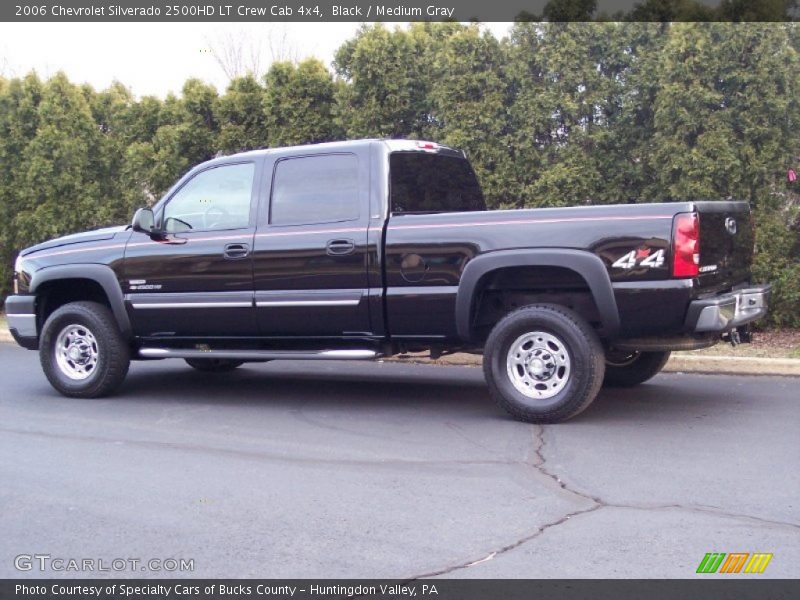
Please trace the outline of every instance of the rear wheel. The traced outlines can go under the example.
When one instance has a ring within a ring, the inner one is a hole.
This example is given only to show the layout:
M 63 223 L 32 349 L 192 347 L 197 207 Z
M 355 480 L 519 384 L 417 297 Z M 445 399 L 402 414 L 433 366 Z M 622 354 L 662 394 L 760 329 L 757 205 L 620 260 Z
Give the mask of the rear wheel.
M 222 359 L 210 358 L 208 359 L 185 359 L 187 364 L 197 370 L 207 372 L 219 373 L 232 371 L 242 365 L 245 362 L 228 359 Z
M 98 303 L 81 301 L 67 304 L 54 311 L 44 324 L 40 345 L 40 361 L 46 377 L 53 387 L 65 396 L 90 398 L 108 395 L 120 385 L 128 372 L 130 361 L 130 347 L 123 337 L 109 308 Z
M 595 331 L 577 314 L 560 306 L 541 304 L 521 308 L 504 317 L 492 330 L 484 350 L 484 372 L 491 394 L 500 405 L 517 419 L 529 422 L 548 423 L 563 421 L 580 413 L 595 399 L 603 380 L 604 363 L 602 346 Z
M 603 385 L 610 387 L 631 387 L 642 383 L 650 379 L 661 371 L 670 357 L 671 351 L 653 352 L 623 351 L 611 349 L 606 354 L 606 367 Z

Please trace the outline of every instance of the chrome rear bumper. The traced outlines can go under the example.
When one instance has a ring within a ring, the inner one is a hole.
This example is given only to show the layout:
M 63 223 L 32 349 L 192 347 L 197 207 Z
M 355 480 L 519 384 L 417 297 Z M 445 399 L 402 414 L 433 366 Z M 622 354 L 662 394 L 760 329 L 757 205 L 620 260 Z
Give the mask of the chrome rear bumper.
M 690 303 L 686 321 L 686 329 L 696 333 L 715 332 L 724 333 L 763 317 L 767 312 L 772 286 L 767 284 L 750 288 L 739 289 L 729 293 L 702 300 L 696 300 Z

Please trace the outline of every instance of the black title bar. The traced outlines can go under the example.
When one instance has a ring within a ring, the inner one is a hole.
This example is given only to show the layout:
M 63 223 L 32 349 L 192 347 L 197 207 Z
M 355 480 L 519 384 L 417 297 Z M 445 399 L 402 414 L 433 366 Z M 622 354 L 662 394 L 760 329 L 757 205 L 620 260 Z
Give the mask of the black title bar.
M 174 579 L 170 580 L 128 579 L 114 580 L 50 579 L 0 580 L 0 600 L 9 600 L 289 600 L 331 600 L 343 598 L 360 598 L 366 600 L 493 600 L 499 598 L 506 600 L 542 600 L 554 598 L 572 600 L 645 598 L 649 600 L 700 598 L 711 600 L 736 598 L 740 600 L 780 600 L 800 597 L 800 580 L 768 580 L 733 576 L 729 578 L 679 580 L 422 580 L 404 581 L 378 580 L 221 580 Z
M 330 0 L 220 0 L 3 0 L 0 4 L 0 21 L 17 22 L 157 22 L 202 22 L 366 22 L 455 21 L 507 22 L 520 20 L 580 21 L 603 20 L 621 20 L 674 21 L 698 19 L 697 15 L 703 15 L 702 20 L 731 20 L 782 21 L 797 18 L 797 7 L 790 2 L 783 3 L 766 0 L 751 0 L 746 3 L 721 3 L 715 0 L 597 0 L 595 4 L 568 0 L 402 0 L 386 1 L 355 0 L 334 2 Z M 704 13 L 695 8 L 687 9 L 692 4 L 708 10 Z

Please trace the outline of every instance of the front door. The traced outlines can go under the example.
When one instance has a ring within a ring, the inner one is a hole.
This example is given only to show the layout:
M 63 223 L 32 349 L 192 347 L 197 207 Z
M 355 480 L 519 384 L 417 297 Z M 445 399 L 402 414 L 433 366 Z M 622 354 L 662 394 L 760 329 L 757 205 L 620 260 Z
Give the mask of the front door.
M 268 204 L 261 213 L 254 246 L 254 274 L 256 313 L 261 335 L 267 337 L 292 337 L 360 336 L 371 335 L 367 270 L 368 253 L 367 234 L 369 219 L 369 152 L 336 153 L 312 152 L 306 154 L 281 156 L 265 166 L 272 173 Z
M 255 219 L 254 189 L 256 165 L 253 161 L 211 166 L 188 177 L 157 211 L 156 219 L 164 233 L 158 240 L 141 233 L 133 233 L 126 247 L 125 264 L 126 302 L 136 335 L 174 338 L 202 336 L 236 337 L 257 335 L 253 303 L 252 255 Z

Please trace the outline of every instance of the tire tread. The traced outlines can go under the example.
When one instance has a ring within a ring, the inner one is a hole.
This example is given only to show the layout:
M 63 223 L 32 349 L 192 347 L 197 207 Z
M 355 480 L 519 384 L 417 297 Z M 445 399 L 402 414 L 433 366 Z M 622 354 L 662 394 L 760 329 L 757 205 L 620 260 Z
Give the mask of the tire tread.
M 602 386 L 605 364 L 603 347 L 597 334 L 587 322 L 573 311 L 563 306 L 551 304 L 534 304 L 518 308 L 506 315 L 495 327 L 490 335 L 485 348 L 483 364 L 484 374 L 492 397 L 498 405 L 518 420 L 535 423 L 552 423 L 564 421 L 576 416 L 585 410 L 594 400 Z M 536 317 L 543 314 L 552 315 L 565 321 L 579 336 L 589 349 L 589 370 L 588 374 L 590 385 L 571 401 L 547 411 L 531 410 L 507 398 L 493 380 L 492 363 L 493 354 L 500 351 L 502 343 L 496 334 L 501 326 L 505 327 L 512 326 L 516 320 Z
M 606 365 L 605 376 L 602 384 L 607 387 L 633 387 L 649 380 L 661 371 L 667 362 L 671 354 L 670 350 L 659 352 L 642 352 L 638 358 L 632 364 L 621 367 L 616 367 L 612 365 Z
M 111 311 L 107 306 L 92 301 L 78 301 L 63 305 L 54 311 L 48 318 L 43 328 L 40 346 L 40 361 L 45 374 L 51 385 L 62 394 L 69 397 L 86 398 L 95 398 L 109 395 L 119 387 L 126 377 L 130 364 L 130 347 L 122 335 Z M 105 368 L 101 369 L 100 377 L 91 378 L 87 385 L 74 384 L 70 385 L 59 376 L 59 369 L 52 356 L 52 345 L 58 333 L 58 322 L 65 319 L 68 315 L 87 325 L 91 330 L 107 355 L 103 361 Z

